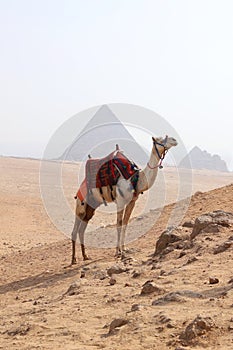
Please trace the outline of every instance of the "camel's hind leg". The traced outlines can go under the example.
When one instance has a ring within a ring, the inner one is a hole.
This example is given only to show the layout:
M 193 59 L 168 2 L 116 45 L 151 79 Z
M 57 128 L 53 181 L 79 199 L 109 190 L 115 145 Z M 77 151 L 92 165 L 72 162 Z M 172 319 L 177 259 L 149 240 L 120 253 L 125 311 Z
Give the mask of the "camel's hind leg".
M 87 260 L 89 259 L 85 251 L 84 235 L 88 222 L 82 221 L 79 227 L 79 237 L 81 248 L 83 259 L 83 260 Z
M 82 214 L 82 219 L 76 214 L 75 222 L 74 227 L 72 233 L 72 259 L 71 264 L 75 264 L 76 262 L 76 246 L 77 234 L 79 234 L 79 238 L 81 246 L 82 255 L 84 260 L 87 260 L 88 258 L 85 251 L 84 236 L 85 231 L 89 221 L 95 213 L 95 209 L 91 207 L 91 206 L 87 204 L 85 208 L 85 212 L 83 213 Z
M 79 231 L 79 236 L 81 247 L 82 255 L 84 260 L 88 260 L 89 259 L 87 255 L 86 254 L 85 250 L 84 235 L 86 229 L 89 221 L 93 216 L 95 212 L 95 208 L 92 207 L 88 204 L 87 203 L 85 217 L 81 220 L 81 224 L 80 222 L 78 233 Z

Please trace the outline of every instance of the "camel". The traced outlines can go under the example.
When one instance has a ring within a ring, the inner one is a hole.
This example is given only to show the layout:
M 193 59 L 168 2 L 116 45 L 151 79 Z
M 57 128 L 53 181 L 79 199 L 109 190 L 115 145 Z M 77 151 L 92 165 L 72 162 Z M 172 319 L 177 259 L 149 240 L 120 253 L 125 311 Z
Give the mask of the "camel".
M 174 138 L 166 136 L 165 138 L 157 137 L 158 138 L 152 137 L 153 145 L 149 160 L 144 169 L 138 171 L 138 179 L 135 190 L 133 192 L 131 182 L 120 176 L 116 185 L 112 187 L 108 186 L 94 189 L 88 199 L 82 201 L 78 198 L 76 198 L 76 212 L 75 221 L 72 233 L 72 258 L 71 265 L 76 264 L 76 254 L 75 250 L 77 237 L 78 233 L 80 242 L 82 255 L 84 260 L 88 260 L 89 259 L 85 251 L 84 234 L 89 221 L 93 216 L 97 208 L 102 204 L 108 202 L 115 202 L 117 207 L 117 233 L 116 256 L 121 256 L 125 249 L 125 236 L 128 223 L 136 202 L 140 194 L 151 188 L 155 181 L 158 172 L 158 168 L 162 167 L 162 162 L 168 150 L 172 147 L 178 144 Z

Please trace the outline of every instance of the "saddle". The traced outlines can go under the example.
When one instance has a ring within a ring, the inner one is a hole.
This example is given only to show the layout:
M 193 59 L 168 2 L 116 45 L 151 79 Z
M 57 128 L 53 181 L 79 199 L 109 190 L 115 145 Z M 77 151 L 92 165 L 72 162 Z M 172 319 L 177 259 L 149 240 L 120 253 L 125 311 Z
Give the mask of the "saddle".
M 79 189 L 75 198 L 79 198 L 82 202 L 85 199 L 88 192 L 95 188 L 101 188 L 105 186 L 112 186 L 116 185 L 119 178 L 121 176 L 128 180 L 130 177 L 133 188 L 136 189 L 137 182 L 139 169 L 136 164 L 128 159 L 122 152 L 117 149 L 117 150 L 111 153 L 107 156 L 103 158 L 97 159 L 88 159 L 86 163 L 85 172 L 85 178 L 82 183 Z

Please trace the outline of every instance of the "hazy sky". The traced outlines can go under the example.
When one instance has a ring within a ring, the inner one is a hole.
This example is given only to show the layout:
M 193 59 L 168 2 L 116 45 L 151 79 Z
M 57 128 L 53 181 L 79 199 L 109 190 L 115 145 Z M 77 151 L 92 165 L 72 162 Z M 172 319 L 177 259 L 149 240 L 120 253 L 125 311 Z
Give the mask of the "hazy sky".
M 41 156 L 48 141 L 57 128 L 66 120 L 76 113 L 92 106 L 115 102 L 136 104 L 153 110 L 168 120 L 180 135 L 188 149 L 196 145 L 212 153 L 219 153 L 227 162 L 229 167 L 233 170 L 233 10 L 233 0 L 72 0 L 0 0 L 0 42 L 1 46 L 0 63 L 0 92 L 1 96 L 0 113 L 1 122 L 0 133 L 0 155 Z

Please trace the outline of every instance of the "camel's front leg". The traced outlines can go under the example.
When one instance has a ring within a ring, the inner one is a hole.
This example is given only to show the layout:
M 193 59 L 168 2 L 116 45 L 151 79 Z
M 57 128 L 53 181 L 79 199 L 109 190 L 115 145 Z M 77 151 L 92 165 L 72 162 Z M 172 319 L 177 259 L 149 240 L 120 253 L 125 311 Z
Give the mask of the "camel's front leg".
M 126 206 L 123 219 L 121 234 L 121 251 L 124 251 L 125 249 L 125 241 L 126 229 L 131 215 L 135 205 L 136 200 L 131 200 L 127 206 Z
M 122 225 L 122 221 L 123 217 L 124 209 L 122 210 L 117 210 L 117 239 L 116 254 L 114 255 L 119 256 L 121 251 L 120 245 L 121 235 Z
M 71 265 L 76 264 L 77 260 L 76 259 L 76 245 L 77 235 L 81 221 L 76 215 L 74 226 L 72 233 L 72 256 Z

